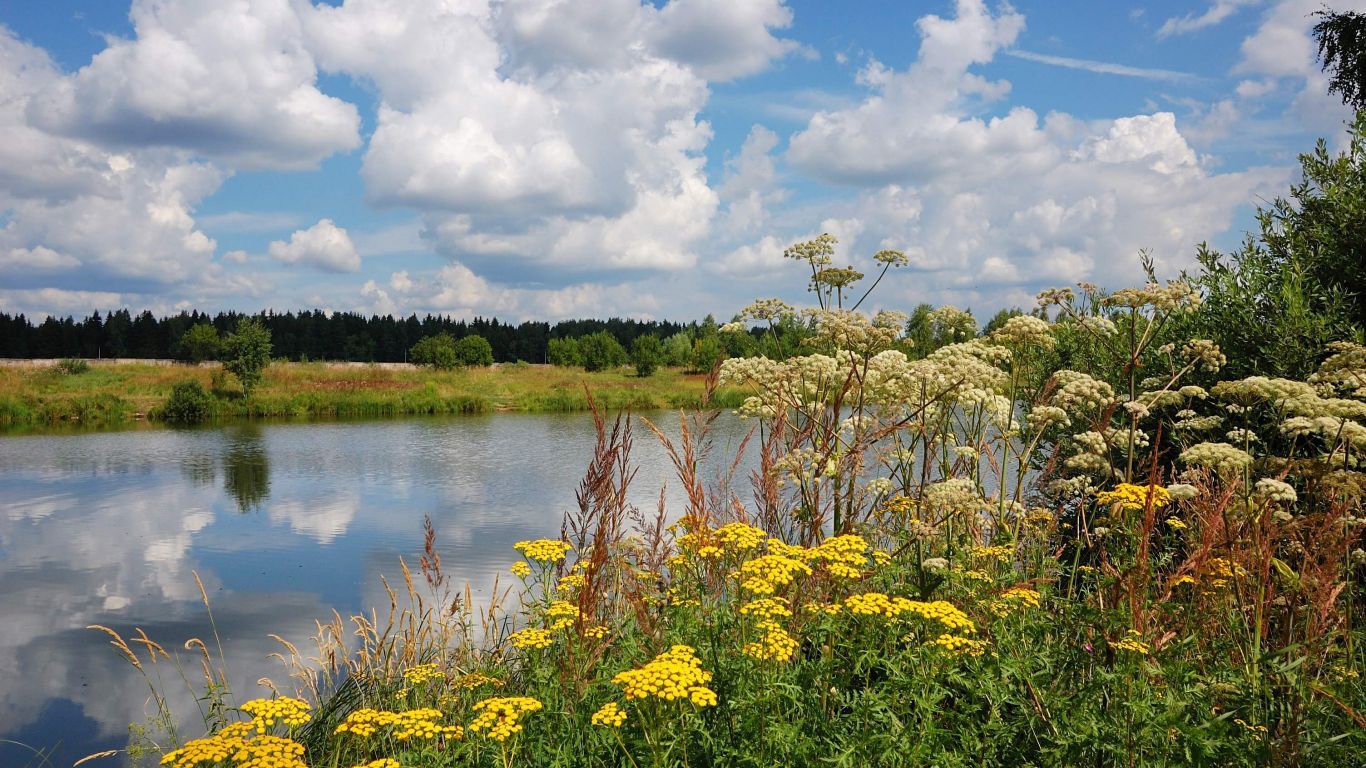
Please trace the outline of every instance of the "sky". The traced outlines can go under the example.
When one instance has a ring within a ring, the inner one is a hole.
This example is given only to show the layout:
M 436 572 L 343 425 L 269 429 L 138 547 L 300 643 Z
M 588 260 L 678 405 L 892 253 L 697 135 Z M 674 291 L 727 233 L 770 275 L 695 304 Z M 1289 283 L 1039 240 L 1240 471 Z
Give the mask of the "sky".
M 836 262 L 872 273 L 877 250 L 902 250 L 910 263 L 888 275 L 870 301 L 888 309 L 949 302 L 985 317 L 1001 307 L 1030 307 L 1040 289 L 1086 281 L 1115 289 L 1142 281 L 1138 252 L 1147 249 L 1165 278 L 1193 268 L 1196 244 L 1235 248 L 1252 225 L 1255 206 L 1285 193 L 1317 138 L 1341 148 L 1349 112 L 1328 91 L 1309 32 L 1321 0 L 1196 0 L 1150 3 L 929 1 L 638 0 L 9 0 L 0 6 L 0 312 L 81 316 L 120 307 L 151 311 L 301 309 L 556 320 L 569 317 L 728 318 L 756 297 L 811 304 L 801 267 L 781 255 L 786 246 L 827 231 L 840 239 Z M 1366 10 L 1366 0 L 1334 0 L 1335 10 Z

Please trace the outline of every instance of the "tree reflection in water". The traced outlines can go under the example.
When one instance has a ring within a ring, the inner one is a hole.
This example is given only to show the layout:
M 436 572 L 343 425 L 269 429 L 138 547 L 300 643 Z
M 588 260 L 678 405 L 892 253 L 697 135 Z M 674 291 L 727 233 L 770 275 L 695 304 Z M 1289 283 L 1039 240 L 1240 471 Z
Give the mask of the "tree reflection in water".
M 241 425 L 226 432 L 228 444 L 223 456 L 224 490 L 235 499 L 240 512 L 245 513 L 259 509 L 269 496 L 270 488 L 269 464 L 266 450 L 260 427 L 256 425 Z

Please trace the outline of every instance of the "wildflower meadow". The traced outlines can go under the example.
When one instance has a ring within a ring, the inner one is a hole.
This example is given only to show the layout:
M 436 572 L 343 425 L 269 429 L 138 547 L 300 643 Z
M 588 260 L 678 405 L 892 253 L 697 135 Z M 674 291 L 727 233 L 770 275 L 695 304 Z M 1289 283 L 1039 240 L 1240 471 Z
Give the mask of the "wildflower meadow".
M 429 522 L 425 550 L 384 611 L 321 622 L 309 645 L 281 637 L 284 676 L 261 682 L 274 695 L 243 701 L 225 686 L 212 645 L 191 641 L 192 663 L 149 638 L 110 637 L 131 663 L 199 665 L 205 734 L 177 735 L 154 687 L 152 722 L 140 728 L 129 754 L 173 768 L 525 766 L 949 766 L 1361 765 L 1366 746 L 1363 458 L 1366 454 L 1366 347 L 1344 341 L 1325 349 L 1307 378 L 1220 377 L 1229 360 L 1213 341 L 1179 336 L 1202 299 L 1190 282 L 1178 280 L 1108 293 L 1087 285 L 1042 293 L 1036 311 L 1008 318 L 991 332 L 919 351 L 906 339 L 907 317 L 894 311 L 862 314 L 858 272 L 832 267 L 833 237 L 789 248 L 788 255 L 807 271 L 817 307 L 800 312 L 775 299 L 755 303 L 721 333 L 799 326 L 808 332 L 782 356 L 727 359 L 710 382 L 742 389 L 758 471 L 701 473 L 715 411 L 689 415 L 675 441 L 644 419 L 597 415 L 597 447 L 559 537 L 518 543 L 492 601 L 479 602 L 444 576 Z M 687 500 L 683 508 L 640 509 L 627 503 L 632 445 L 642 428 L 664 442 Z M 959 311 L 941 307 L 929 320 L 941 329 L 963 324 Z M 905 256 L 890 250 L 876 256 L 884 271 L 904 264 Z

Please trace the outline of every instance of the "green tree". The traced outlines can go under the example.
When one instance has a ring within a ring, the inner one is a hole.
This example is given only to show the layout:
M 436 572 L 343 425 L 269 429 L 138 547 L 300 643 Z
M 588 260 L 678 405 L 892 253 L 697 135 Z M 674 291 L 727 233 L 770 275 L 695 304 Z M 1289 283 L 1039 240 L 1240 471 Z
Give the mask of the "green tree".
M 635 338 L 632 345 L 631 354 L 631 361 L 636 369 L 638 376 L 645 377 L 652 376 L 663 360 L 664 354 L 663 345 L 657 336 L 646 334 Z
M 412 363 L 422 366 L 428 366 L 442 370 L 450 370 L 460 365 L 460 359 L 454 338 L 448 333 L 443 332 L 420 339 L 410 350 L 410 359 Z
M 461 338 L 455 344 L 454 350 L 458 364 L 464 366 L 489 366 L 494 362 L 491 344 L 485 338 L 477 334 L 472 334 Z
M 1357 110 L 1366 109 L 1366 15 L 1355 12 L 1336 13 L 1326 9 L 1314 13 L 1320 19 L 1313 28 L 1323 71 L 1330 74 L 1329 93 L 1340 95 L 1344 103 Z
M 725 351 L 717 337 L 713 335 L 700 338 L 695 342 L 690 361 L 692 369 L 697 372 L 707 373 L 725 357 Z
M 180 358 L 195 363 L 216 359 L 223 344 L 218 331 L 211 323 L 201 322 L 194 325 L 186 331 L 180 338 L 177 346 Z
M 237 377 L 242 386 L 244 396 L 250 397 L 252 391 L 262 379 L 264 371 L 270 362 L 272 345 L 270 332 L 256 318 L 241 318 L 235 331 L 225 338 L 222 346 L 223 368 Z
M 555 366 L 575 367 L 583 365 L 583 357 L 578 341 L 570 336 L 565 338 L 551 338 L 548 343 L 547 352 L 547 362 Z
M 1203 271 L 1196 280 L 1205 298 L 1186 335 L 1215 339 L 1229 358 L 1228 377 L 1255 375 L 1298 377 L 1310 374 L 1332 340 L 1361 339 L 1366 309 L 1366 110 L 1358 114 L 1346 152 L 1332 157 L 1321 140 L 1314 151 L 1300 156 L 1303 180 L 1291 188 L 1289 199 L 1279 198 L 1257 212 L 1258 232 L 1249 235 L 1240 249 L 1225 255 L 1202 246 L 1198 254 Z
M 613 335 L 605 331 L 600 331 L 580 338 L 579 342 L 584 368 L 589 371 L 595 371 L 616 368 L 626 364 L 628 360 L 626 351 Z
M 668 337 L 663 343 L 663 359 L 665 365 L 677 367 L 686 366 L 690 364 L 693 345 L 693 338 L 687 330 L 676 333 Z

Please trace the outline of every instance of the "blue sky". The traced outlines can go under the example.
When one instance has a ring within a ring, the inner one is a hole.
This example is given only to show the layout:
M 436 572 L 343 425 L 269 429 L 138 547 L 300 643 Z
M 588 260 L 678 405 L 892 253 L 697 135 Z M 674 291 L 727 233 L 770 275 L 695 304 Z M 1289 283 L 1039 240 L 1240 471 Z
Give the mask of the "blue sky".
M 904 309 L 922 301 L 971 307 L 981 316 L 1005 305 L 1027 306 L 1040 288 L 1085 280 L 1116 288 L 1140 279 L 1136 253 L 1146 247 L 1167 276 L 1192 266 L 1196 242 L 1233 246 L 1250 223 L 1253 204 L 1282 192 L 1296 173 L 1296 155 L 1321 137 L 1340 145 L 1347 111 L 1327 94 L 1308 33 L 1317 0 L 1210 0 L 1132 4 L 1064 2 L 798 2 L 731 0 L 552 2 L 548 0 L 144 1 L 17 0 L 0 8 L 0 160 L 0 311 L 81 315 L 97 309 L 323 309 L 548 319 L 617 315 L 682 319 L 731 314 L 753 298 L 774 295 L 804 304 L 804 277 L 780 252 L 789 243 L 829 230 L 842 240 L 838 260 L 867 268 L 879 248 L 904 249 L 912 261 L 878 288 L 880 305 Z

